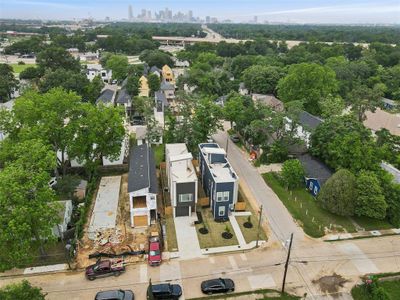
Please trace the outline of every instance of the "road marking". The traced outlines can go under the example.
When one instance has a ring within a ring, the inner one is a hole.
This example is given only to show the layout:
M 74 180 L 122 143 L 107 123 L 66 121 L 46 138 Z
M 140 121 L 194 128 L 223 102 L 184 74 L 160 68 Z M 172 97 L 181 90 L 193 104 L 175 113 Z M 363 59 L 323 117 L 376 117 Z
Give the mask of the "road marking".
M 260 275 L 256 275 L 250 276 L 247 277 L 252 290 L 259 289 L 268 288 L 272 288 L 276 287 L 276 284 L 273 278 L 270 274 L 264 274 Z
M 244 254 L 240 254 L 240 258 L 244 261 L 247 261 L 247 256 Z
M 338 246 L 339 250 L 343 253 L 347 255 L 348 255 L 352 262 L 359 272 L 363 274 L 368 273 L 379 273 L 379 269 L 376 266 L 364 253 L 359 247 L 352 243 L 347 243 L 339 245 Z
M 213 257 L 209 257 L 209 261 L 211 264 L 215 264 L 215 259 Z
M 140 282 L 142 282 L 143 283 L 148 281 L 147 269 L 147 265 L 143 264 L 141 264 L 140 267 Z
M 228 259 L 230 264 L 233 270 L 234 268 L 234 270 L 238 269 L 238 266 L 233 256 L 228 256 Z

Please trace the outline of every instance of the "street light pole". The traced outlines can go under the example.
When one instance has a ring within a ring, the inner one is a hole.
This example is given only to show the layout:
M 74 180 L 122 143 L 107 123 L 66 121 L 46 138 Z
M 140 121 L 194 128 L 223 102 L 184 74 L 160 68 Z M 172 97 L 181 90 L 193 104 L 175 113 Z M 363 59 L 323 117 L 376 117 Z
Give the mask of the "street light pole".
M 226 154 L 228 157 L 228 153 L 229 139 L 229 135 L 227 135 L 226 148 Z
M 293 238 L 293 233 L 291 233 L 290 243 L 289 246 L 287 258 L 285 265 L 284 275 L 283 280 L 281 293 L 283 294 L 284 293 L 286 278 L 288 268 L 290 257 L 292 244 Z
M 261 204 L 259 212 L 259 219 L 257 233 L 256 248 L 258 247 L 259 241 L 260 229 L 261 225 L 262 213 L 263 207 Z

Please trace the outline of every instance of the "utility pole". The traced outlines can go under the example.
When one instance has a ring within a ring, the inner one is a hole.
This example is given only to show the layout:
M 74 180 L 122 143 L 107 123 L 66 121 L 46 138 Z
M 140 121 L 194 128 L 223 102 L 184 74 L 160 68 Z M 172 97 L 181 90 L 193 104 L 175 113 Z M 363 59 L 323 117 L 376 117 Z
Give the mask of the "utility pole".
M 229 135 L 227 135 L 226 148 L 226 156 L 228 156 L 228 152 L 229 140 Z
M 263 207 L 261 204 L 259 212 L 259 219 L 257 233 L 256 248 L 258 247 L 259 241 L 260 229 L 261 225 L 262 213 Z
M 283 294 L 284 293 L 286 278 L 288 268 L 289 264 L 290 257 L 292 244 L 293 238 L 293 233 L 291 233 L 290 243 L 289 246 L 287 258 L 285 265 L 284 275 L 283 280 L 281 293 Z

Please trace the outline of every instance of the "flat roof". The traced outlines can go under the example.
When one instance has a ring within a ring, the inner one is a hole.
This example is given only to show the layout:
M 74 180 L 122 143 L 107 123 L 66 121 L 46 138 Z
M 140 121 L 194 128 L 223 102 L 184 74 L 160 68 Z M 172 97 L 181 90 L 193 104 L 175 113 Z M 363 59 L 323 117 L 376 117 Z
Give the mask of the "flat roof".
M 173 144 L 166 144 L 166 161 L 169 162 L 170 174 L 174 177 L 175 181 L 180 182 L 197 181 L 197 176 L 192 161 L 193 157 L 191 153 L 188 152 L 186 144 L 182 143 L 177 143 Z
M 117 214 L 121 180 L 121 176 L 112 176 L 110 177 L 102 177 L 100 183 L 96 198 L 96 201 L 93 210 L 88 230 L 89 238 L 94 239 L 96 238 L 96 233 L 105 229 L 110 229 L 115 228 L 116 224 L 116 220 Z

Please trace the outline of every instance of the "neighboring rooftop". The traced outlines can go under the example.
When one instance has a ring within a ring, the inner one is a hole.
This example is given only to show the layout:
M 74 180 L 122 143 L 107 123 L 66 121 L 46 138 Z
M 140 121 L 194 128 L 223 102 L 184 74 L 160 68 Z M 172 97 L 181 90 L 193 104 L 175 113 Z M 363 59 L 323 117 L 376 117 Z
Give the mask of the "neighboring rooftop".
M 400 170 L 397 169 L 393 166 L 387 163 L 383 162 L 380 165 L 382 168 L 394 176 L 394 181 L 399 184 L 400 184 Z
M 299 160 L 302 164 L 304 168 L 306 175 L 307 178 L 312 178 L 317 179 L 320 183 L 322 185 L 332 176 L 333 172 L 323 163 L 309 154 L 303 154 L 298 157 Z
M 99 231 L 106 229 L 115 228 L 118 208 L 119 194 L 120 190 L 121 176 L 114 176 L 110 177 L 102 177 L 100 183 L 96 198 L 96 201 L 93 210 L 91 219 L 88 230 L 88 234 L 90 239 L 95 239 Z
M 104 104 L 113 103 L 114 96 L 115 92 L 113 90 L 109 89 L 105 89 L 101 94 L 96 101 L 96 104 L 102 103 Z
M 389 106 L 394 107 L 399 105 L 399 102 L 397 101 L 386 98 L 382 98 L 382 101 L 383 103 L 388 105 Z
M 158 92 L 155 92 L 155 100 L 159 102 L 163 103 L 164 107 L 167 107 L 169 104 L 165 95 L 165 94 L 160 91 L 156 91 Z
M 126 104 L 130 103 L 132 99 L 130 95 L 128 93 L 125 87 L 124 87 L 118 92 L 118 96 L 116 102 L 116 103 L 121 104 Z
M 154 153 L 152 149 L 146 144 L 142 144 L 131 149 L 130 156 L 129 172 L 128 185 L 128 193 L 138 191 L 143 189 L 148 188 L 150 193 L 157 193 L 158 189 L 157 184 L 156 169 Z
M 276 98 L 274 95 L 270 94 L 252 94 L 252 97 L 253 101 L 257 101 L 267 106 L 272 108 L 274 110 L 278 111 L 282 111 L 284 110 L 284 106 L 283 102 Z
M 175 90 L 175 89 L 174 85 L 164 80 L 161 82 L 160 89 L 163 90 Z
M 320 118 L 309 113 L 305 111 L 302 111 L 299 115 L 299 122 L 302 126 L 306 128 L 306 129 L 315 130 L 319 124 L 323 122 L 323 119 Z
M 238 177 L 226 157 L 226 153 L 224 149 L 220 148 L 217 143 L 206 143 L 198 145 L 201 150 L 201 154 L 209 167 L 210 171 L 216 182 L 222 182 L 237 181 Z M 214 155 L 222 155 L 224 159 L 220 160 L 215 160 L 215 162 L 210 162 L 209 155 Z
M 400 136 L 400 114 L 395 114 L 389 113 L 378 108 L 374 113 L 370 111 L 366 112 L 366 120 L 363 122 L 365 126 L 375 132 L 380 130 L 384 128 L 388 130 L 391 134 L 395 135 Z

